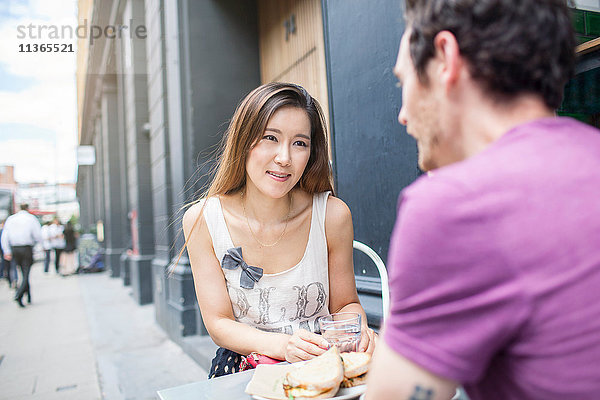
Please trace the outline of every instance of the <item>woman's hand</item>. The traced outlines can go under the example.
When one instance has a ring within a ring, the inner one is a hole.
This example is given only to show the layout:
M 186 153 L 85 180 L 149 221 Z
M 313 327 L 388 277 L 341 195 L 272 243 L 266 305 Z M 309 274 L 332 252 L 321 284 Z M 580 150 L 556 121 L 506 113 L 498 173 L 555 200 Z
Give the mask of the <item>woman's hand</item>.
M 290 336 L 285 349 L 285 360 L 291 363 L 311 359 L 324 353 L 328 349 L 329 345 L 327 341 L 320 335 L 308 331 L 304 329 L 299 329 L 291 336 Z
M 366 352 L 372 354 L 375 348 L 376 343 L 378 336 L 373 330 L 365 326 L 363 326 L 361 330 L 361 340 L 359 344 L 358 351 L 361 352 Z

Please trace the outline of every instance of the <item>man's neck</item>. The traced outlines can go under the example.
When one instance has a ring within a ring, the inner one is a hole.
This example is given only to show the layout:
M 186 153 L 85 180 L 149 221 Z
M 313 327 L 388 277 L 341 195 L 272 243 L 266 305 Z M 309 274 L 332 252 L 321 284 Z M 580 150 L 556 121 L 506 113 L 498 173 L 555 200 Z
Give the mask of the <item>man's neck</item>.
M 546 106 L 542 99 L 533 95 L 520 95 L 511 101 L 503 103 L 482 99 L 474 99 L 474 103 L 465 111 L 461 126 L 463 141 L 463 151 L 466 159 L 484 150 L 510 130 L 525 123 L 544 118 L 555 117 L 554 111 Z

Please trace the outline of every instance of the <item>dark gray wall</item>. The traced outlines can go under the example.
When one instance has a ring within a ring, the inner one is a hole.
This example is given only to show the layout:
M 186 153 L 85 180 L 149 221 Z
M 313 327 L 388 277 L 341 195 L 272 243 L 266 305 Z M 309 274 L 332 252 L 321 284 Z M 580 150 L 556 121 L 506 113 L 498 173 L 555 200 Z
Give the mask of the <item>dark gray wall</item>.
M 121 194 L 122 196 L 121 203 L 126 206 L 129 201 L 128 191 L 129 185 L 128 173 L 130 165 L 130 161 L 127 156 L 127 138 L 126 121 L 127 113 L 125 107 L 125 87 L 123 67 L 123 40 L 115 40 L 114 47 L 115 62 L 117 74 L 116 75 L 117 93 L 118 125 L 120 141 L 119 150 L 119 157 L 125 167 L 121 177 Z M 124 248 L 131 238 L 129 232 L 125 228 L 124 237 Z
M 96 150 L 96 162 L 93 168 L 94 179 L 93 180 L 95 187 L 93 192 L 95 201 L 95 207 L 93 210 L 93 223 L 96 224 L 100 220 L 104 220 L 105 216 L 104 189 L 105 191 L 103 171 L 104 173 L 104 151 L 103 149 L 104 145 L 103 140 L 101 118 L 97 117 L 94 123 L 93 143 Z M 105 242 L 101 244 L 105 248 Z
M 77 194 L 80 207 L 80 215 L 79 222 L 81 227 L 82 233 L 88 233 L 94 221 L 93 211 L 94 209 L 94 181 L 93 166 L 85 165 L 78 165 L 77 189 Z
M 166 301 L 168 288 L 166 284 L 165 270 L 171 260 L 171 244 L 173 240 L 172 230 L 169 225 L 169 217 L 171 210 L 171 186 L 168 179 L 171 170 L 168 141 L 168 123 L 166 79 L 164 5 L 162 0 L 145 0 L 145 18 L 148 35 L 146 39 L 148 98 L 150 133 L 151 180 L 152 188 L 153 218 L 154 234 L 155 241 L 153 265 L 154 283 L 154 298 L 156 318 L 160 326 L 167 330 L 167 308 Z
M 395 0 L 322 0 L 333 147 L 333 162 L 337 193 L 350 207 L 353 217 L 355 239 L 365 243 L 375 250 L 385 262 L 387 258 L 389 240 L 395 220 L 397 200 L 400 190 L 418 178 L 416 142 L 406 134 L 405 128 L 398 123 L 397 118 L 401 103 L 401 90 L 395 87 L 396 81 L 393 71 L 400 39 L 404 29 L 402 2 Z M 371 261 L 364 254 L 354 251 L 354 266 L 359 297 L 367 313 L 369 325 L 378 327 L 382 316 L 379 273 Z
M 396 80 L 392 72 L 401 35 L 404 29 L 401 2 L 396 0 L 323 0 L 330 107 L 332 118 L 334 165 L 338 194 L 349 206 L 352 212 L 356 239 L 370 245 L 386 262 L 389 240 L 395 218 L 397 198 L 400 190 L 418 177 L 416 143 L 396 120 L 401 102 L 401 90 L 395 87 Z M 366 275 L 372 275 L 374 271 L 369 268 Z M 361 270 L 356 272 L 359 276 L 363 274 Z
M 203 2 L 193 1 L 189 3 L 189 15 L 195 17 L 193 21 L 189 21 L 190 35 L 192 42 L 190 46 L 190 99 L 194 110 L 191 116 L 192 132 L 191 158 L 194 170 L 194 174 L 190 181 L 188 196 L 204 187 L 209 181 L 207 173 L 212 165 L 206 163 L 215 160 L 214 151 L 224 132 L 238 102 L 249 92 L 260 84 L 257 14 L 256 1 L 232 1 L 212 0 Z M 210 34 L 211 40 L 205 40 Z
M 154 251 L 154 238 L 152 196 L 150 143 L 150 135 L 146 125 L 149 121 L 148 110 L 148 93 L 146 45 L 145 39 L 133 36 L 133 38 L 124 38 L 125 46 L 130 50 L 122 52 L 124 57 L 130 57 L 129 61 L 125 60 L 123 67 L 124 79 L 124 107 L 126 111 L 125 126 L 127 139 L 126 143 L 129 181 L 128 187 L 129 197 L 128 210 L 137 210 L 137 222 L 138 240 L 136 245 L 141 255 L 152 255 Z M 133 21 L 133 26 L 140 26 L 144 24 L 144 2 L 140 0 L 129 0 L 125 8 L 123 17 L 124 21 Z
M 123 276 L 131 284 L 133 295 L 137 302 L 141 304 L 151 302 L 153 298 L 152 261 L 154 254 L 154 238 L 150 151 L 150 136 L 146 126 L 148 119 L 148 93 L 146 43 L 143 37 L 133 35 L 124 37 L 121 41 L 120 63 L 123 85 L 123 99 L 125 142 L 127 169 L 127 211 L 131 212 L 130 216 L 135 218 L 127 220 L 124 229 L 128 232 L 126 244 L 130 243 L 137 252 L 129 255 L 125 252 L 121 258 L 124 267 L 130 272 L 129 277 L 126 272 Z M 122 19 L 136 28 L 145 24 L 144 0 L 127 0 L 124 4 Z
M 111 270 L 111 276 L 115 277 L 120 276 L 120 262 L 119 258 L 124 246 L 124 231 L 126 220 L 126 206 L 123 202 L 121 179 L 125 164 L 121 158 L 122 154 L 120 150 L 123 142 L 122 133 L 119 128 L 116 77 L 112 75 L 107 75 L 104 80 L 101 103 L 102 119 L 103 156 L 104 200 L 105 207 L 104 228 L 106 246 L 105 251 L 105 262 Z
M 155 287 L 154 291 L 157 320 L 173 340 L 179 341 L 185 336 L 204 332 L 196 302 L 189 263 L 185 255 L 177 260 L 178 250 L 184 245 L 181 231 L 181 206 L 190 201 L 198 186 L 194 183 L 202 173 L 195 174 L 198 166 L 203 164 L 212 147 L 220 140 L 226 124 L 239 100 L 259 83 L 257 15 L 255 2 L 221 1 L 212 0 L 202 1 L 181 0 L 174 2 L 145 0 L 146 22 L 149 34 L 146 40 L 151 162 L 154 201 L 155 247 L 154 269 Z M 176 261 L 178 266 L 169 278 L 165 278 L 165 266 Z
M 174 168 L 172 173 L 173 195 L 173 212 L 176 228 L 175 249 L 183 247 L 183 236 L 181 232 L 181 206 L 193 199 L 199 189 L 205 186 L 209 179 L 208 173 L 210 156 L 219 142 L 238 101 L 260 83 L 257 18 L 255 1 L 211 0 L 207 1 L 180 1 L 180 62 L 182 67 L 179 71 L 181 86 L 178 94 L 181 108 L 176 111 L 181 113 L 181 137 L 173 136 L 174 128 L 170 127 L 171 162 Z M 189 263 L 185 255 L 179 261 L 179 267 L 168 283 L 168 305 L 171 311 L 182 313 L 178 321 L 183 321 L 183 336 L 196 333 L 206 334 L 196 301 Z M 169 106 L 175 104 L 169 91 Z M 173 118 L 170 108 L 169 117 Z

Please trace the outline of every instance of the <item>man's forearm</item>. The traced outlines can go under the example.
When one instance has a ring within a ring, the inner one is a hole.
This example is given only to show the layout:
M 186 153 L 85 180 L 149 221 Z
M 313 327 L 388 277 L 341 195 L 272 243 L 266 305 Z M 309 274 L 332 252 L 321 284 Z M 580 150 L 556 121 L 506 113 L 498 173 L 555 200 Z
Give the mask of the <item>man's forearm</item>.
M 433 374 L 397 353 L 381 340 L 376 349 L 367 379 L 367 389 L 366 400 L 450 400 L 456 392 L 457 383 Z

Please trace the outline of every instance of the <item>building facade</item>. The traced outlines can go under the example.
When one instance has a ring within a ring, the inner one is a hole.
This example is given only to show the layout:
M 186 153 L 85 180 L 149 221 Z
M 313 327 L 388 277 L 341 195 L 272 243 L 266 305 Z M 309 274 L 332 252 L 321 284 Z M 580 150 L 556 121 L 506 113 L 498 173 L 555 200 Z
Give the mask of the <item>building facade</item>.
M 141 304 L 154 301 L 157 323 L 196 360 L 202 356 L 194 353 L 207 335 L 196 303 L 190 267 L 185 252 L 178 258 L 183 242 L 181 227 L 182 207 L 197 197 L 208 184 L 218 144 L 238 102 L 252 89 L 268 81 L 289 81 L 303 85 L 323 105 L 327 115 L 336 193 L 352 210 L 356 239 L 369 245 L 386 261 L 389 240 L 396 214 L 396 203 L 399 192 L 418 177 L 416 144 L 397 121 L 402 96 L 392 72 L 403 27 L 401 2 L 393 0 L 138 0 L 80 0 L 80 21 L 108 29 L 108 33 L 95 40 L 82 39 L 79 45 L 78 71 L 79 143 L 95 147 L 96 164 L 79 166 L 77 190 L 81 205 L 81 225 L 92 227 L 101 221 L 104 228 L 106 260 L 112 274 L 132 286 L 136 300 Z M 360 296 L 372 326 L 378 326 L 381 315 L 380 284 L 377 269 L 359 254 L 355 254 L 355 273 Z

